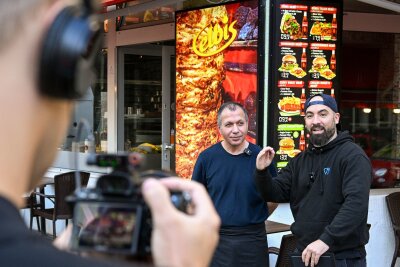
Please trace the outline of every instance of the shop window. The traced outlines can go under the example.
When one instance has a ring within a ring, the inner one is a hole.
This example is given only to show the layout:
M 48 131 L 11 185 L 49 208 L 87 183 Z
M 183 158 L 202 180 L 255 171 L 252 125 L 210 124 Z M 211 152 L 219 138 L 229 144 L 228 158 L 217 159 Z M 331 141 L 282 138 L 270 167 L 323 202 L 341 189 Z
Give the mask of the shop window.
M 400 34 L 367 32 L 354 32 L 346 31 L 343 33 L 342 86 L 340 98 L 341 126 L 342 130 L 349 130 L 357 142 L 364 150 L 370 158 L 374 169 L 382 167 L 378 161 L 382 155 L 382 151 L 387 145 L 391 146 L 400 145 L 400 107 L 399 103 L 400 91 L 400 68 L 398 63 L 400 58 L 400 52 L 398 48 L 400 44 Z M 391 167 L 400 163 L 399 153 L 391 153 Z M 382 186 L 394 185 L 381 177 Z M 380 185 L 375 182 L 372 186 L 377 187 Z
M 174 20 L 174 14 L 176 7 L 175 5 L 168 5 L 170 6 L 165 6 L 148 9 L 142 12 L 133 12 L 126 16 L 121 16 L 116 18 L 116 30 L 123 30 L 154 25 L 165 23 Z M 131 1 L 133 2 L 129 2 L 111 6 L 106 10 L 110 11 L 116 9 L 133 8 L 133 6 L 142 4 L 135 1 Z M 108 20 L 104 20 L 104 31 L 108 33 Z
M 378 85 L 379 72 L 379 48 L 373 47 L 364 47 L 344 45 L 343 50 L 343 58 L 344 60 L 342 72 L 342 88 L 351 88 L 353 92 L 356 89 L 360 89 L 364 90 L 375 91 Z
M 161 71 L 162 61 L 161 56 L 130 54 L 125 54 L 124 70 L 125 74 L 124 87 L 125 87 L 124 94 L 124 150 L 142 152 L 146 154 L 149 152 L 151 153 L 160 152 L 161 136 L 161 105 L 162 101 L 161 78 Z
M 107 54 L 106 50 L 102 50 L 98 56 L 96 62 L 96 72 L 97 77 L 96 81 L 87 92 L 85 96 L 80 99 L 76 100 L 74 109 L 69 127 L 67 131 L 67 135 L 60 147 L 60 151 L 85 152 L 95 152 L 106 151 L 107 143 L 107 60 Z M 78 131 L 78 125 L 82 119 L 86 120 L 88 124 L 87 126 L 83 126 L 79 134 Z M 92 139 L 89 135 L 93 135 Z

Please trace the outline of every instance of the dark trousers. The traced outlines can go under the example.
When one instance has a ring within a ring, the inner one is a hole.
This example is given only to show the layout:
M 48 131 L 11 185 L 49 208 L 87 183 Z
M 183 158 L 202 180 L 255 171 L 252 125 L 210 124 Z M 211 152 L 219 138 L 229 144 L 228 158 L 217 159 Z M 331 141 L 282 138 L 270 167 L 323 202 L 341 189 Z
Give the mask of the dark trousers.
M 363 258 L 349 259 L 337 259 L 336 262 L 336 267 L 365 267 L 367 266 L 366 262 L 366 258 L 364 256 Z
M 343 256 L 343 252 L 338 256 L 342 259 L 335 259 L 335 267 L 365 267 L 367 266 L 366 262 L 366 258 L 364 248 L 360 251 L 361 250 L 350 250 L 346 251 L 347 253 L 347 257 Z M 300 250 L 296 248 L 294 252 L 301 255 L 301 254 Z M 335 256 L 336 258 L 336 253 Z
M 264 223 L 243 227 L 222 227 L 220 231 L 220 238 L 219 243 L 215 252 L 210 266 L 213 267 L 269 267 L 268 248 L 267 240 Z

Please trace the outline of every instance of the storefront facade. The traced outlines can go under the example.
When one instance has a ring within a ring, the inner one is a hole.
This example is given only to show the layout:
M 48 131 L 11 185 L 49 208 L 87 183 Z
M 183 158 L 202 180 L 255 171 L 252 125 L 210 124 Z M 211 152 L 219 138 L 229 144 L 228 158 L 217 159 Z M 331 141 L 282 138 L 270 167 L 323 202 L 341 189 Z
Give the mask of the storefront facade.
M 104 170 L 85 165 L 85 141 L 88 133 L 92 132 L 95 137 L 95 150 L 99 153 L 114 153 L 120 151 L 134 151 L 147 154 L 146 168 L 160 168 L 175 171 L 176 97 L 175 41 L 176 37 L 175 13 L 181 10 L 197 8 L 229 1 L 104 1 L 105 5 L 102 19 L 106 20 L 104 37 L 104 49 L 98 60 L 98 82 L 92 87 L 91 94 L 80 100 L 75 110 L 75 115 L 65 141 L 60 148 L 59 156 L 52 167 L 62 169 L 83 169 L 95 172 L 104 172 Z M 342 129 L 350 131 L 369 156 L 373 156 L 380 148 L 382 157 L 376 161 L 377 170 L 386 168 L 393 178 L 400 179 L 400 144 L 400 27 L 400 14 L 392 10 L 400 5 L 393 2 L 393 6 L 382 8 L 380 1 L 376 1 L 376 5 L 344 0 L 341 64 L 340 68 L 342 75 L 340 90 L 334 91 L 340 105 Z M 270 144 L 268 125 L 270 118 L 267 113 L 259 122 L 262 134 L 256 141 L 261 145 Z M 93 128 L 87 130 L 86 136 L 80 136 L 76 145 L 76 127 L 80 117 L 85 117 Z M 264 90 L 264 111 L 267 112 L 270 102 L 267 85 Z M 264 77 L 266 86 L 270 76 L 268 66 L 270 58 L 265 56 L 265 70 Z M 272 6 L 265 5 L 265 21 L 268 21 Z M 78 166 L 71 161 L 71 157 L 78 157 Z M 381 161 L 389 156 L 391 160 L 389 165 Z M 268 56 L 269 44 L 265 42 L 265 51 Z M 266 39 L 271 34 L 266 26 Z M 385 145 L 390 145 L 390 152 Z

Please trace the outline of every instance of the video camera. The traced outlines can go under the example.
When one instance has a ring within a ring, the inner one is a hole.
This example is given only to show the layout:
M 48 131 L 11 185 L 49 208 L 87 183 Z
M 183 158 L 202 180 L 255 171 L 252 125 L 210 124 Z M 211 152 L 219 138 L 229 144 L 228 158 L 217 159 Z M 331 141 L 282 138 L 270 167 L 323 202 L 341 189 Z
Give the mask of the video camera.
M 147 256 L 151 254 L 151 243 L 152 221 L 150 211 L 141 194 L 141 182 L 148 177 L 162 178 L 173 174 L 162 171 L 150 171 L 138 172 L 142 156 L 136 153 L 128 154 L 95 154 L 88 157 L 87 164 L 102 167 L 111 167 L 113 172 L 99 177 L 94 188 L 82 188 L 67 199 L 74 206 L 73 229 L 71 240 L 71 248 L 75 251 L 93 251 L 134 256 Z M 186 192 L 170 191 L 171 201 L 178 210 L 186 212 L 191 200 L 190 195 Z

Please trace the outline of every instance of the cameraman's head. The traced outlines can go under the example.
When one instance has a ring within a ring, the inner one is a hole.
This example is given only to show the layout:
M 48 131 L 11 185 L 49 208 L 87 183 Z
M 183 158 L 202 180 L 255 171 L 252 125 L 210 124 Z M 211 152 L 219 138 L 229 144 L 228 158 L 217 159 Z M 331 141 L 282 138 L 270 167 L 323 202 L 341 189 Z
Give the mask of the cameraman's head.
M 90 60 L 95 53 L 98 42 L 96 29 L 91 29 L 92 24 L 85 18 L 80 22 L 79 13 L 67 8 L 66 0 L 17 0 L 9 1 L 1 0 L 0 5 L 0 127 L 0 214 L 0 221 L 3 231 L 0 237 L 0 254 L 3 266 L 53 266 L 59 263 L 71 266 L 117 266 L 115 259 L 110 265 L 82 258 L 75 254 L 60 252 L 27 229 L 19 216 L 18 206 L 22 206 L 24 200 L 21 196 L 32 189 L 53 161 L 57 148 L 65 134 L 74 101 L 89 87 L 87 82 L 90 72 Z M 144 183 L 142 192 L 153 214 L 154 229 L 152 239 L 155 262 L 159 266 L 190 266 L 194 263 L 207 267 L 218 241 L 219 218 L 203 186 L 197 183 L 180 179 L 167 178 L 162 181 L 149 179 Z M 168 189 L 186 191 L 193 196 L 193 215 L 187 215 L 176 209 L 171 202 Z M 77 2 L 84 11 L 89 5 L 89 0 Z M 75 20 L 75 24 L 68 23 Z
M 0 66 L 1 77 L 0 84 L 0 123 L 2 130 L 0 136 L 0 169 L 8 171 L 7 177 L 1 177 L 0 194 L 11 196 L 10 189 L 16 190 L 13 198 L 18 199 L 15 195 L 21 191 L 28 191 L 37 183 L 54 159 L 58 146 L 65 135 L 72 111 L 73 101 L 79 94 L 72 94 L 76 88 L 70 84 L 80 84 L 74 78 L 80 71 L 72 61 L 63 60 L 62 56 L 66 54 L 65 37 L 65 28 L 69 26 L 68 22 L 74 19 L 75 13 L 69 9 L 71 1 L 63 0 L 15 0 L 11 2 L 7 1 L 0 1 Z M 67 60 L 80 61 L 69 54 Z M 79 36 L 85 36 L 77 29 Z M 68 76 L 69 71 L 74 74 Z M 67 66 L 61 66 L 66 62 Z M 65 49 L 60 51 L 56 49 Z

